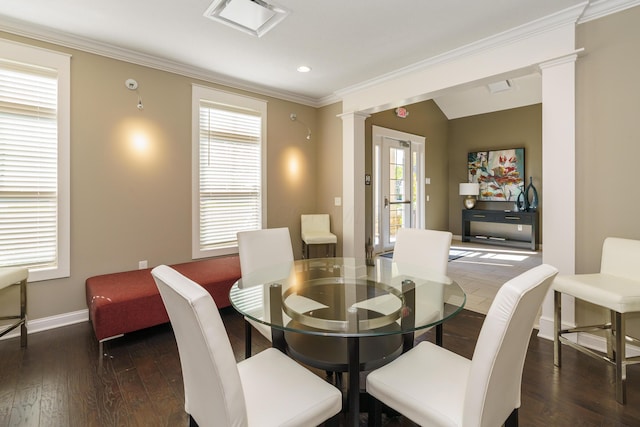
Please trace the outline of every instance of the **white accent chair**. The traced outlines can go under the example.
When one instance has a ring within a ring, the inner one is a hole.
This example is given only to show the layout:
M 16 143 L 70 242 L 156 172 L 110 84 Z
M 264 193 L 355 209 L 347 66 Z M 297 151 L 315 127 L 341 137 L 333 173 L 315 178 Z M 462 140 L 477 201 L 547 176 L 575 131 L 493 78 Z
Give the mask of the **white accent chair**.
M 467 359 L 430 342 L 423 342 L 387 365 L 372 372 L 367 378 L 366 390 L 375 400 L 369 417 L 380 423 L 381 401 L 421 426 L 455 426 L 474 427 L 517 426 L 518 409 L 520 405 L 522 371 L 529 341 L 538 310 L 557 272 L 554 267 L 544 264 L 530 270 L 507 282 L 499 290 L 485 319 L 478 338 L 472 359 Z
M 301 236 L 303 244 L 303 258 L 308 259 L 311 245 L 324 245 L 332 248 L 331 256 L 336 256 L 337 236 L 330 231 L 330 216 L 327 214 L 303 214 L 301 217 Z M 328 251 L 326 256 L 329 256 Z
M 399 269 L 415 267 L 428 270 L 437 275 L 447 276 L 448 258 L 453 233 L 441 231 L 410 228 L 402 228 L 397 231 L 393 257 L 393 261 L 397 264 Z M 416 298 L 416 316 L 426 318 L 432 317 L 436 314 L 441 315 L 443 310 L 442 303 L 434 305 L 434 301 L 443 301 L 442 295 L 438 298 L 431 294 L 426 295 L 429 290 L 425 288 L 419 289 Z M 436 328 L 436 343 L 442 347 L 443 328 L 441 323 Z M 417 331 L 414 335 L 414 339 L 427 332 L 428 328 Z M 425 295 L 421 295 L 422 291 Z
M 340 391 L 274 348 L 269 348 L 250 358 L 237 363 L 223 323 L 213 298 L 204 288 L 164 264 L 153 269 L 152 273 L 168 313 L 177 342 L 183 376 L 185 395 L 185 411 L 190 415 L 190 425 L 223 427 L 230 426 L 303 426 L 318 425 L 340 413 L 342 399 Z
M 289 229 L 284 227 L 241 232 L 237 233 L 240 265 L 242 278 L 244 278 L 258 271 L 263 271 L 271 267 L 294 262 L 294 259 Z M 245 358 L 251 357 L 251 325 L 266 338 L 270 341 L 273 341 L 272 329 L 266 325 L 245 317 Z M 260 277 L 267 281 L 281 278 L 277 277 L 270 278 L 264 275 Z M 273 273 L 278 273 L 276 268 Z
M 20 315 L 1 316 L 0 320 L 13 320 L 17 319 L 17 322 L 7 326 L 0 332 L 0 338 L 20 325 L 21 347 L 27 347 L 27 327 L 26 323 L 27 289 L 28 269 L 20 267 L 6 267 L 0 269 L 0 291 L 11 286 L 19 286 L 20 290 Z
M 607 361 L 615 366 L 616 388 L 616 400 L 621 404 L 626 404 L 626 365 L 640 363 L 640 357 L 626 357 L 625 341 L 639 343 L 638 339 L 626 335 L 625 318 L 628 313 L 640 312 L 640 274 L 637 264 L 640 260 L 640 241 L 618 238 L 606 238 L 603 245 L 600 272 L 592 274 L 560 275 L 554 280 L 554 365 L 561 367 L 561 342 L 595 358 Z M 576 298 L 608 309 L 611 321 L 603 324 L 563 329 L 561 321 L 561 294 L 571 295 Z M 605 356 L 581 345 L 579 337 L 576 342 L 563 335 L 597 330 L 606 330 L 607 352 Z

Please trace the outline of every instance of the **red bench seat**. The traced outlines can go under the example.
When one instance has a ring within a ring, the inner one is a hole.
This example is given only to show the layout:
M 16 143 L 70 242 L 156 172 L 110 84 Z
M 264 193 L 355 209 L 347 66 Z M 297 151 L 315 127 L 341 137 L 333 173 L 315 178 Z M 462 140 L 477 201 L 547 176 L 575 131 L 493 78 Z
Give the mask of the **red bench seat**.
M 96 337 L 101 342 L 126 333 L 169 322 L 168 316 L 158 290 L 149 269 L 139 270 L 94 276 L 86 280 L 86 299 L 90 317 Z M 234 255 L 171 265 L 174 269 L 204 287 L 212 296 L 218 308 L 230 306 L 229 290 L 240 277 L 239 257 Z

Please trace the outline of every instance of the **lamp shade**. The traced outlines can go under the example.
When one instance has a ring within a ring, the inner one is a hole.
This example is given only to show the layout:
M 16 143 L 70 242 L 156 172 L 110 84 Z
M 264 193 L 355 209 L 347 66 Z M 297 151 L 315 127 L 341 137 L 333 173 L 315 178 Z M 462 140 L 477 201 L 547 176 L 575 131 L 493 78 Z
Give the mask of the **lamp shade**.
M 459 186 L 459 194 L 462 195 L 469 196 L 467 195 L 475 196 L 479 194 L 479 184 L 477 183 L 460 183 Z

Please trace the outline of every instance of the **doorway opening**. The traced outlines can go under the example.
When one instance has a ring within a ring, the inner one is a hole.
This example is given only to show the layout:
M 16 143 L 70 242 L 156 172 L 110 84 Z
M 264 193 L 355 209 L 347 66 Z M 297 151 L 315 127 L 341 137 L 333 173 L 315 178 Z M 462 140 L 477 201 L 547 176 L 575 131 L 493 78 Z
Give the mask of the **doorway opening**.
M 413 228 L 425 228 L 424 190 L 425 174 L 425 137 L 385 128 L 373 126 L 372 131 L 373 211 L 373 246 L 375 254 L 391 251 L 394 247 L 397 230 L 404 227 Z

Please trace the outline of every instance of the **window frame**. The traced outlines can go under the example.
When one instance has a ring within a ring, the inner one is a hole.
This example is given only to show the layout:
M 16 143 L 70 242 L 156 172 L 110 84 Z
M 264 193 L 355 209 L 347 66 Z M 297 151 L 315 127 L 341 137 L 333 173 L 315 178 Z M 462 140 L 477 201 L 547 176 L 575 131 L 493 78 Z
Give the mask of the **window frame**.
M 0 51 L 3 59 L 32 66 L 49 68 L 57 70 L 57 133 L 58 137 L 57 156 L 57 197 L 57 262 L 55 266 L 29 268 L 29 281 L 33 282 L 70 277 L 70 248 L 71 244 L 70 231 L 70 94 L 70 63 L 71 55 L 25 44 L 7 40 L 0 40 Z
M 233 244 L 222 248 L 204 249 L 200 247 L 200 126 L 199 121 L 201 100 L 222 106 L 229 106 L 231 110 L 239 108 L 259 112 L 261 119 L 260 170 L 261 192 L 260 202 L 261 228 L 265 228 L 267 221 L 266 208 L 267 194 L 266 163 L 267 141 L 267 102 L 264 100 L 236 94 L 194 84 L 192 88 L 192 258 L 195 259 L 233 254 L 238 253 L 237 241 Z

